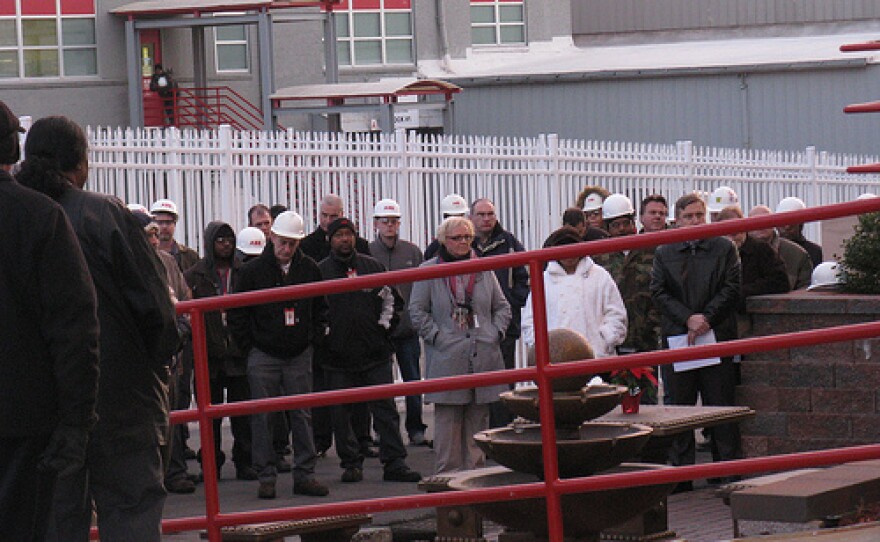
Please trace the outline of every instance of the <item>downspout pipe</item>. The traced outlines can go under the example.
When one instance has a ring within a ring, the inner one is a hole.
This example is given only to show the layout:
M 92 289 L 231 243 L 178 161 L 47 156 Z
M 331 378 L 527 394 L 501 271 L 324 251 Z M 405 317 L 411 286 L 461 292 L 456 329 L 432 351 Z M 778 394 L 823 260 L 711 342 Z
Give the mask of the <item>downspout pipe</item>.
M 451 66 L 451 58 L 449 52 L 449 39 L 446 25 L 445 4 L 444 0 L 435 0 L 435 4 L 436 22 L 441 55 L 440 58 L 440 66 L 446 73 L 454 73 Z

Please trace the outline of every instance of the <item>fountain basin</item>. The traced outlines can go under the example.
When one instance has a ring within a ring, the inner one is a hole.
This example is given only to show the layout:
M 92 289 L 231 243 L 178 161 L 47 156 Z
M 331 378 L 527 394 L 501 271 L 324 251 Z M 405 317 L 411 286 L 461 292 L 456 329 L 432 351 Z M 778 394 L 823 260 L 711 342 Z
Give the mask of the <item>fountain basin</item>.
M 610 468 L 638 454 L 650 438 L 653 429 L 644 425 L 608 422 L 588 422 L 575 429 L 557 428 L 557 453 L 560 479 L 583 476 Z M 513 425 L 507 427 L 487 430 L 474 435 L 475 441 L 488 457 L 511 469 L 543 478 L 544 469 L 542 451 L 541 428 L 539 424 Z
M 579 426 L 583 421 L 597 418 L 611 411 L 619 405 L 623 396 L 628 392 L 627 387 L 607 384 L 600 384 L 584 387 L 576 391 L 554 392 L 553 398 L 555 422 L 559 426 Z M 523 388 L 500 394 L 500 399 L 513 414 L 535 421 L 540 420 L 538 388 Z
M 561 500 L 564 535 L 568 537 L 589 540 L 598 540 L 598 533 L 645 512 L 662 501 L 677 485 L 673 482 L 654 485 L 612 489 L 593 492 L 562 495 Z M 513 529 L 530 532 L 539 537 L 548 537 L 546 502 L 542 497 L 512 501 L 477 503 L 470 505 L 481 514 L 492 521 Z M 454 490 L 480 489 L 534 482 L 534 477 L 530 474 L 511 471 L 504 467 L 491 467 L 460 473 L 449 482 L 448 487 Z M 625 463 L 600 474 L 607 474 L 672 468 L 665 465 L 633 463 Z

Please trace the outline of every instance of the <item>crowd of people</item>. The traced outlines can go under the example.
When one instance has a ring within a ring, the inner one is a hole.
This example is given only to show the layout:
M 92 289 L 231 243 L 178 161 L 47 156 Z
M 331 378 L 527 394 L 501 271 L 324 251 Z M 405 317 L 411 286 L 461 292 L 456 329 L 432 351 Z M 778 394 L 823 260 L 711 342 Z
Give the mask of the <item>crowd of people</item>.
M 200 476 L 188 473 L 187 460 L 200 455 L 188 449 L 186 424 L 168 427 L 168 410 L 189 408 L 192 398 L 193 359 L 188 318 L 174 314 L 176 302 L 496 256 L 526 249 L 499 221 L 494 201 L 450 194 L 439 204 L 444 218 L 426 251 L 399 236 L 403 211 L 397 201 L 382 198 L 372 211 L 374 239 L 362 238 L 337 195 L 324 195 L 310 235 L 304 217 L 281 206 L 254 205 L 248 212 L 248 227 L 237 233 L 221 219 L 205 225 L 201 255 L 174 240 L 180 212 L 176 202 L 162 198 L 147 207 L 88 191 L 87 141 L 81 128 L 63 116 L 39 119 L 27 133 L 25 159 L 13 179 L 12 168 L 19 161 L 18 120 L 0 101 L 0 220 L 7 238 L 0 261 L 0 358 L 11 375 L 1 399 L 7 407 L 1 442 L 0 524 L 20 526 L 37 538 L 86 540 L 94 509 L 103 540 L 157 540 L 166 492 L 191 493 Z M 528 271 L 522 266 L 205 313 L 205 323 L 211 402 L 220 403 L 392 383 L 395 360 L 405 382 L 424 378 L 429 379 L 513 368 L 517 343 L 534 344 L 535 332 Z M 745 297 L 803 288 L 822 259 L 821 249 L 804 238 L 800 225 L 549 262 L 544 271 L 548 328 L 567 328 L 586 336 L 597 358 L 729 340 L 749 333 Z M 410 469 L 394 399 L 240 416 L 230 420 L 235 478 L 256 481 L 258 498 L 275 499 L 278 473 L 292 471 L 294 495 L 328 496 L 329 488 L 314 477 L 316 463 L 334 443 L 344 484 L 361 482 L 365 458 L 378 457 L 387 482 L 418 483 L 423 474 Z M 735 191 L 723 186 L 710 195 L 686 194 L 673 203 L 673 220 L 665 196 L 650 194 L 635 207 L 630 197 L 588 185 L 542 246 L 555 247 L 604 238 L 637 235 L 743 217 Z M 410 446 L 433 445 L 436 474 L 482 467 L 486 460 L 471 435 L 509 423 L 513 416 L 497 401 L 506 384 L 428 393 L 423 400 L 434 405 L 433 440 L 427 439 L 422 396 L 407 396 L 404 427 Z M 738 371 L 734 358 L 722 358 L 697 366 L 664 365 L 661 370 L 669 404 L 733 405 Z M 741 457 L 738 427 L 732 424 L 711 429 L 710 448 L 716 461 Z M 695 437 L 689 432 L 677 438 L 668 458 L 676 466 L 695 462 Z M 213 428 L 219 477 L 225 464 L 219 418 Z M 798 198 L 785 198 L 777 213 L 805 207 Z M 748 216 L 771 213 L 767 206 L 755 206 Z

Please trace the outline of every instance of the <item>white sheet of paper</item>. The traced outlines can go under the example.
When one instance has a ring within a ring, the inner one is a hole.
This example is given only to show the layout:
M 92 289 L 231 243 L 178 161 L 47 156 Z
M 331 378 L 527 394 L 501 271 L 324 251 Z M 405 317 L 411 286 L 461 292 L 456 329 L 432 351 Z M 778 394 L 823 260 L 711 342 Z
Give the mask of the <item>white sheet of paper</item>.
M 674 372 L 682 372 L 720 364 L 722 360 L 718 357 L 707 358 L 673 363 Z M 688 347 L 688 334 L 672 336 L 667 338 L 670 349 L 684 348 Z M 717 342 L 713 329 L 708 332 L 697 337 L 695 342 L 695 346 L 714 344 Z

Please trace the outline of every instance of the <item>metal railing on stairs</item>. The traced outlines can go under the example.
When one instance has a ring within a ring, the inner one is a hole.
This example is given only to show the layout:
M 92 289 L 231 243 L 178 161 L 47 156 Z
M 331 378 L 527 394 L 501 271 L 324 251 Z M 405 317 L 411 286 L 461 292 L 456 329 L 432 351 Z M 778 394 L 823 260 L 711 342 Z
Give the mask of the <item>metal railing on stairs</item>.
M 264 126 L 263 111 L 239 93 L 227 86 L 194 88 L 186 87 L 175 88 L 170 99 L 157 98 L 144 100 L 144 115 L 147 124 L 169 125 L 181 128 L 215 129 L 222 125 L 229 125 L 238 130 L 262 130 Z

